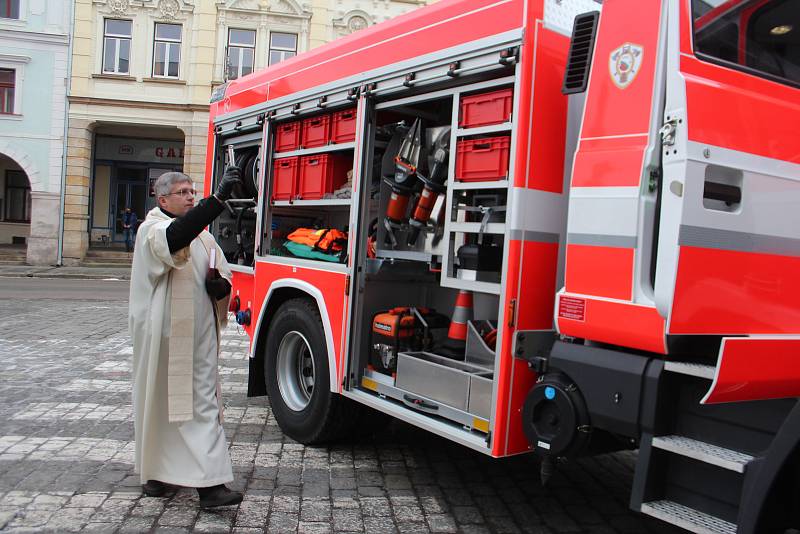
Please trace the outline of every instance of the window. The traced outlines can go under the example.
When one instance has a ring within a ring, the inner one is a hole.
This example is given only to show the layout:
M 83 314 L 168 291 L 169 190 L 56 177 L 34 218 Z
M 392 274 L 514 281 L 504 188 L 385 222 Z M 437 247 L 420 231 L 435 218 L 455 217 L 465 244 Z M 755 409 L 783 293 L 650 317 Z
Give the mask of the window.
M 270 36 L 269 63 L 267 64 L 272 65 L 291 57 L 295 56 L 297 52 L 297 35 L 295 34 L 273 32 Z
M 153 77 L 160 77 L 179 78 L 179 71 L 182 25 L 155 23 L 155 31 L 153 55 Z
M 27 177 L 24 172 L 18 171 L 6 170 L 5 207 L 6 220 L 14 222 L 30 222 L 31 204 L 31 192 L 29 183 Z
M 14 70 L 10 69 L 0 69 L 0 114 L 14 114 L 15 89 L 15 82 L 16 74 Z
M 742 2 L 710 0 L 693 0 L 695 50 L 698 55 L 734 68 L 738 68 L 781 81 L 800 84 L 800 11 L 797 7 L 797 0 L 751 0 Z
M 103 73 L 116 74 L 129 74 L 132 22 L 128 20 L 106 19 L 104 29 Z
M 0 18 L 19 19 L 20 0 L 0 0 Z
M 234 79 L 249 74 L 253 72 L 255 53 L 255 42 L 256 32 L 253 30 L 231 29 L 229 31 L 227 62 L 227 79 Z

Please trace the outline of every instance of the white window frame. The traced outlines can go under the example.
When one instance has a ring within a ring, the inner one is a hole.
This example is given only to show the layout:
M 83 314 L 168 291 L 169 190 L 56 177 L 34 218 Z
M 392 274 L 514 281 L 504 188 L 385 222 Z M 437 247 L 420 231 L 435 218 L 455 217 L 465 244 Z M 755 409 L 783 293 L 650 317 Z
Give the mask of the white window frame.
M 277 61 L 279 62 L 283 61 L 298 54 L 299 35 L 296 33 L 285 31 L 271 31 L 269 37 L 267 59 L 267 64 L 270 65 L 276 64 L 271 61 L 273 52 L 281 52 L 281 59 Z M 275 34 L 288 35 L 294 36 L 295 40 L 295 46 L 293 49 L 287 47 L 273 46 L 272 39 Z M 291 52 L 292 56 L 286 56 L 285 52 Z
M 229 27 L 227 36 L 224 72 L 226 79 L 237 79 L 243 76 L 242 71 L 242 59 L 244 50 L 251 50 L 253 57 L 253 63 L 251 72 L 255 72 L 256 68 L 256 49 L 258 41 L 257 36 L 257 30 L 249 28 L 245 28 Z M 231 39 L 232 31 L 239 31 L 252 32 L 253 36 L 253 45 L 231 44 Z M 228 78 L 229 66 L 229 60 L 232 48 L 238 48 L 238 58 L 239 60 L 236 76 L 232 78 Z
M 119 19 L 111 17 L 109 18 L 103 18 L 102 37 L 101 70 L 102 74 L 130 76 L 133 51 L 132 43 L 133 27 L 133 21 L 129 19 Z M 129 22 L 131 26 L 130 35 L 108 33 L 106 25 L 111 20 Z M 105 58 L 106 44 L 106 39 L 112 39 L 116 40 L 116 52 L 114 60 L 114 70 L 106 70 Z M 119 70 L 120 54 L 119 56 L 120 42 L 124 40 L 129 41 L 129 47 L 128 70 L 123 72 Z
M 154 28 L 152 58 L 152 65 L 151 74 L 153 78 L 180 79 L 181 67 L 182 60 L 181 51 L 183 28 L 183 24 L 165 23 L 156 22 L 153 27 Z M 158 25 L 179 26 L 181 36 L 178 40 L 167 38 L 158 38 Z M 160 43 L 165 44 L 165 53 L 164 74 L 156 74 L 156 54 L 157 48 Z M 169 62 L 170 52 L 174 46 L 178 48 L 178 73 L 174 76 L 168 74 L 169 70 Z
M 19 18 L 16 19 L 0 17 L 0 29 L 17 30 L 23 29 L 27 26 L 28 12 L 28 0 L 19 0 Z
M 0 120 L 21 120 L 23 113 L 23 84 L 25 76 L 25 65 L 31 61 L 31 57 L 22 55 L 0 54 L 0 68 L 15 71 L 14 94 L 14 101 L 13 114 L 0 113 Z
M 12 76 L 13 80 L 10 88 L 13 96 L 9 99 L 6 95 L 6 89 L 10 89 L 3 83 L 0 87 L 0 115 L 14 115 L 16 111 L 16 94 L 18 90 L 17 86 L 16 69 L 6 68 L 0 67 L 0 72 L 10 72 Z M 6 111 L 6 108 L 10 102 L 10 111 Z

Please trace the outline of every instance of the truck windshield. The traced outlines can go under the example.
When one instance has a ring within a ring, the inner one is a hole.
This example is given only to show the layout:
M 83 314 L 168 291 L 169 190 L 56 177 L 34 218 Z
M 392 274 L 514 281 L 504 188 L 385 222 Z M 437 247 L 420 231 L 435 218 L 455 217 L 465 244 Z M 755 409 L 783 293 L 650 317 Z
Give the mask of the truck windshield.
M 744 67 L 750 72 L 795 85 L 800 85 L 800 11 L 797 0 L 692 0 L 695 52 L 700 56 L 726 63 L 733 67 Z

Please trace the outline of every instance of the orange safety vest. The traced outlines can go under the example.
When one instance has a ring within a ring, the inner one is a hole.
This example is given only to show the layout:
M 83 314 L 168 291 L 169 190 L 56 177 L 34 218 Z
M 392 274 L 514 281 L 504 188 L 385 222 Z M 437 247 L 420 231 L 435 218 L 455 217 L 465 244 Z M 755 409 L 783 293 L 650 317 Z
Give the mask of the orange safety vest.
M 309 246 L 327 253 L 333 252 L 336 253 L 341 252 L 347 244 L 348 234 L 335 229 L 320 229 L 298 228 L 286 237 L 291 241 Z

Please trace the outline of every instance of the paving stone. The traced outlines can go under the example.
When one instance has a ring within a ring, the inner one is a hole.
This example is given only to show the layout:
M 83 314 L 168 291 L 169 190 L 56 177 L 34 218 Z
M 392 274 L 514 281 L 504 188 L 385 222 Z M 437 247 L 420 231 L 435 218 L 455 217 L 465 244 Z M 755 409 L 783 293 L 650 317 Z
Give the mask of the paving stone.
M 297 531 L 304 534 L 330 534 L 332 531 L 330 523 L 322 522 L 316 522 L 300 521 L 298 527 Z
M 270 510 L 270 506 L 268 501 L 262 502 L 246 501 L 241 504 L 236 515 L 235 524 L 238 527 L 263 527 L 266 523 Z
M 149 531 L 156 519 L 152 517 L 144 517 L 138 516 L 136 517 L 130 517 L 124 521 L 119 530 L 120 534 L 139 534 L 145 531 Z
M 432 532 L 436 532 L 453 533 L 457 532 L 457 528 L 455 520 L 450 516 L 443 514 L 434 514 L 432 515 L 427 515 L 426 520 Z
M 267 530 L 268 532 L 283 533 L 296 530 L 298 524 L 298 518 L 297 514 L 281 512 L 275 512 L 270 515 Z
M 197 516 L 197 510 L 193 508 L 182 507 L 178 506 L 171 506 L 166 508 L 158 519 L 158 526 L 181 527 L 189 527 L 194 523 Z
M 356 509 L 338 508 L 334 508 L 332 513 L 334 530 L 338 532 L 348 531 L 349 532 L 359 532 L 363 531 L 363 522 L 360 510 Z
M 208 512 L 202 511 L 198 516 L 197 520 L 193 528 L 193 532 L 212 533 L 229 532 L 232 528 L 234 513 L 226 513 Z

